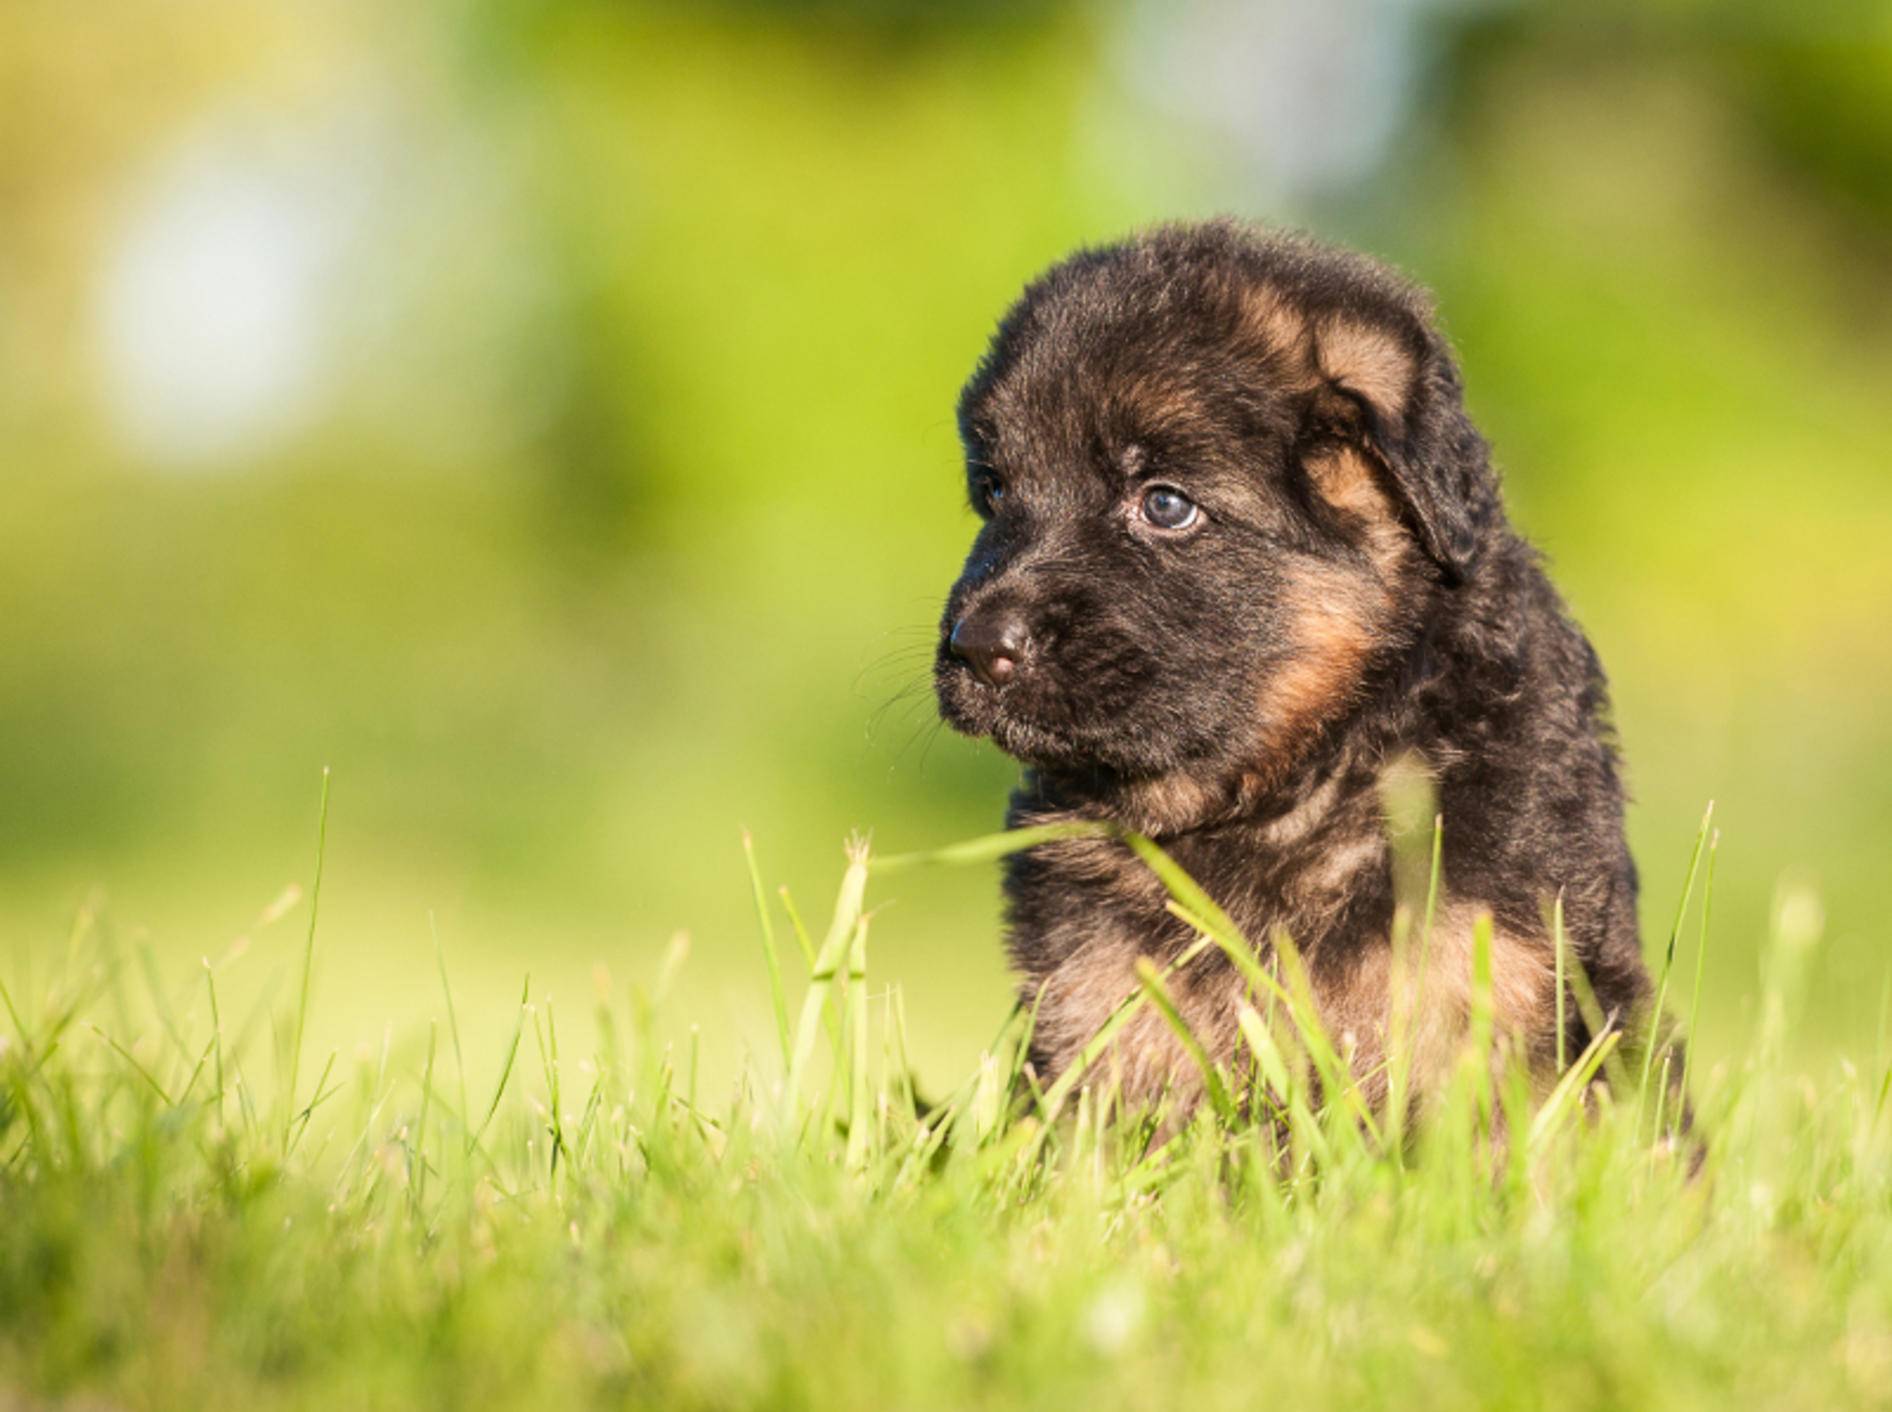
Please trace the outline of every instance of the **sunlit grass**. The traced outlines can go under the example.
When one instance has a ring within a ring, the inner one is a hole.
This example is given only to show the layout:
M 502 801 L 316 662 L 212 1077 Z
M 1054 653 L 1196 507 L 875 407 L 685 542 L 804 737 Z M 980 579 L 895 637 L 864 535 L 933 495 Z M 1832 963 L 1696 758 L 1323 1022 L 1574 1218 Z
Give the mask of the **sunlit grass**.
M 442 1025 L 358 1063 L 298 1061 L 309 983 L 257 1021 L 222 1014 L 212 962 L 193 1001 L 77 930 L 58 973 L 3 995 L 8 1027 L 0 1068 L 0 1391 L 128 1406 L 1055 1406 L 1876 1405 L 1892 1394 L 1892 1285 L 1886 1054 L 1808 1080 L 1782 1067 L 1814 928 L 1802 898 L 1779 908 L 1754 1043 L 1743 1062 L 1696 1074 L 1693 1135 L 1667 1096 L 1675 1048 L 1614 1030 L 1575 1054 L 1541 1103 L 1492 1058 L 1507 1042 L 1491 1021 L 1487 928 L 1464 1049 L 1443 1095 L 1414 1132 L 1368 1100 L 1314 1016 L 1304 970 L 1282 937 L 1264 966 L 1218 906 L 1148 840 L 1123 836 L 1156 871 L 1199 939 L 1129 993 L 1076 1069 L 1045 1087 L 1024 1063 L 1032 1016 L 1021 1006 L 949 1092 L 921 1094 L 906 1053 L 907 996 L 872 982 L 877 878 L 905 868 L 986 862 L 1036 834 L 979 839 L 931 854 L 878 858 L 856 840 L 820 939 L 752 870 L 778 1052 L 747 1058 L 731 1091 L 701 1090 L 701 1037 L 659 1039 L 685 947 L 595 1016 L 596 1053 L 560 1053 L 559 1016 L 524 983 L 491 1090 L 468 1079 L 448 949 L 437 948 Z M 1201 1067 L 1206 1099 L 1192 1111 L 1122 1112 L 1110 1073 L 1109 1035 L 1144 1006 L 1160 1012 Z M 1212 948 L 1232 957 L 1250 988 L 1239 1063 L 1217 1067 L 1167 998 L 1178 971 Z M 1423 957 L 1428 905 L 1401 917 L 1402 955 Z M 317 870 L 302 965 L 314 954 Z M 1397 1043 L 1388 1087 L 1406 1091 Z

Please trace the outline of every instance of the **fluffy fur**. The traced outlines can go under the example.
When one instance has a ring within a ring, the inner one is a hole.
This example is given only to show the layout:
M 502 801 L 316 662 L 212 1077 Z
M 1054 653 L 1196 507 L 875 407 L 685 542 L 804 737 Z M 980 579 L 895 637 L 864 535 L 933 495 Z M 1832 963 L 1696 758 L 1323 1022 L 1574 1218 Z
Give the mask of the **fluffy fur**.
M 1507 523 L 1485 442 L 1464 412 L 1459 369 L 1422 293 L 1379 263 L 1301 239 L 1222 222 L 1168 227 L 1066 259 L 1030 285 L 1003 320 L 958 405 L 971 496 L 984 521 L 946 605 L 934 679 L 944 719 L 963 732 L 988 736 L 1025 766 L 1008 822 L 1106 818 L 1156 837 L 1258 943 L 1284 928 L 1305 954 L 1322 1013 L 1369 1077 L 1382 1057 L 1391 1006 L 1395 869 L 1381 789 L 1390 762 L 1417 759 L 1433 780 L 1443 821 L 1442 900 L 1418 1032 L 1422 1074 L 1463 1029 L 1470 983 L 1472 918 L 1492 915 L 1498 1019 L 1540 1073 L 1551 1055 L 1556 1013 L 1547 907 L 1562 892 L 1569 938 L 1605 1013 L 1620 1021 L 1648 997 L 1604 674 L 1529 547 Z M 1137 959 L 1169 960 L 1191 940 L 1154 878 L 1120 843 L 1083 838 L 1017 854 L 1005 872 L 1009 950 L 1026 1000 L 1039 1006 L 1032 1061 L 1046 1080 L 1062 1070 L 1135 983 Z M 1242 985 L 1226 959 L 1211 952 L 1171 979 L 1179 1006 L 1214 1056 L 1234 1059 Z M 1193 1094 L 1195 1072 L 1160 1019 L 1142 1015 L 1116 1041 L 1116 1068 L 1132 1100 Z M 997 613 L 1023 627 L 1013 662 L 994 686 L 951 640 Z M 1177 490 L 1200 511 L 1186 528 L 1154 524 L 1146 497 L 1157 486 Z M 1570 1005 L 1574 1043 L 1587 1036 Z

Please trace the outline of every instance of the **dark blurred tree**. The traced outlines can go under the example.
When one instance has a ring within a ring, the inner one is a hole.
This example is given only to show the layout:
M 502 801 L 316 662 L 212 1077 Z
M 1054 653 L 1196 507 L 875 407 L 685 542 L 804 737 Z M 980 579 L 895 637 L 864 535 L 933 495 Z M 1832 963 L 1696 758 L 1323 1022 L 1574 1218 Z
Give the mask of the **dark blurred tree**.
M 1643 64 L 1690 75 L 1738 116 L 1775 162 L 1776 177 L 1873 233 L 1892 223 L 1892 6 L 1870 0 L 1815 0 L 1801 5 L 1773 0 L 1720 0 L 1685 6 L 1652 6 L 1631 0 L 1604 0 L 1576 5 L 1551 0 L 1531 3 L 1456 11 L 1443 7 L 1436 21 L 1447 113 L 1463 120 L 1474 116 L 1471 106 L 1450 101 L 1471 91 L 1478 76 L 1527 56 L 1541 63 L 1594 61 L 1617 68 Z M 1892 263 L 1892 249 L 1872 247 Z
M 1744 35 L 1726 46 L 1726 71 L 1748 117 L 1794 181 L 1813 188 L 1851 217 L 1881 228 L 1892 223 L 1892 33 L 1892 24 L 1881 18 L 1878 34 L 1797 33 L 1768 42 Z

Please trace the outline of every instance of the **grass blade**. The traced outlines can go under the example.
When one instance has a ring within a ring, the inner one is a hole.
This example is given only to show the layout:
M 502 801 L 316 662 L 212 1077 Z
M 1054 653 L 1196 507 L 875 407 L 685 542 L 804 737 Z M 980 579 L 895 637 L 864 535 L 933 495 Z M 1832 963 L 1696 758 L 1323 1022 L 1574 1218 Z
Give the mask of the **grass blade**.
M 1679 1090 L 1685 1096 L 1689 1090 L 1689 1082 L 1696 1045 L 1697 1027 L 1709 934 L 1719 830 L 1710 835 L 1708 849 L 1695 970 L 1689 1014 L 1684 1039 L 1683 1066 Z
M 1218 1117 L 1226 1124 L 1234 1125 L 1236 1111 L 1217 1068 L 1179 1011 L 1156 966 L 1146 957 L 1138 957 L 1135 966 L 1136 974 L 1151 1003 L 1168 1025 L 1188 1056 L 1202 1075 L 1205 1094 Z
M 742 844 L 753 893 L 754 903 L 759 923 L 782 1061 L 785 1069 L 790 1062 L 791 1050 L 788 1014 L 782 972 L 772 918 L 766 899 L 755 853 L 752 836 L 745 829 L 742 834 Z
M 1148 1000 L 1148 990 L 1140 987 L 1125 996 L 1081 1050 L 1076 1060 L 1065 1069 L 1046 1091 L 1040 1107 L 1046 1132 L 1071 1093 L 1083 1080 L 1090 1069 L 1107 1050 L 1117 1034 L 1128 1021 Z M 1183 968 L 1215 942 L 1204 934 L 1185 949 L 1161 971 L 1164 978 Z
M 530 973 L 525 978 L 515 1018 L 515 1026 L 507 1047 L 492 1099 L 478 1127 L 472 1135 L 471 1142 L 476 1146 L 496 1113 L 507 1086 L 516 1058 L 529 1005 Z
M 1044 843 L 1073 838 L 1117 836 L 1120 832 L 1116 825 L 1103 821 L 1075 820 L 999 832 L 936 849 L 876 858 L 872 865 L 875 872 L 892 872 L 924 865 L 960 866 L 989 862 Z
M 1684 887 L 1668 936 L 1654 1003 L 1650 1012 L 1643 1042 L 1643 1059 L 1638 1085 L 1638 1113 L 1642 1112 L 1660 1036 L 1664 1006 L 1680 930 L 1693 894 L 1698 871 L 1711 827 L 1714 805 L 1711 800 L 1705 811 L 1692 849 Z
M 136 1057 L 113 1037 L 96 1024 L 87 1024 L 90 1029 L 125 1061 L 129 1066 L 157 1095 L 167 1108 L 174 1107 L 175 1103 L 160 1083 Z
M 296 1023 L 290 1048 L 286 1097 L 289 1110 L 293 1114 L 299 1081 L 299 1065 L 306 1027 L 320 897 L 325 858 L 331 771 L 326 766 L 323 771 L 318 823 L 318 846 L 314 878 L 310 901 L 310 913 L 303 954 L 297 1006 Z M 284 1122 L 283 1145 L 286 1152 L 290 1143 L 292 1117 Z
M 800 1126 L 799 1105 L 821 1020 L 836 972 L 844 962 L 862 912 L 868 869 L 869 850 L 865 841 L 857 838 L 848 845 L 848 863 L 829 930 L 815 961 L 799 1018 L 789 1069 L 783 1113 L 783 1123 Z
M 1567 1055 L 1566 1018 L 1567 1007 L 1565 961 L 1567 942 L 1564 914 L 1564 891 L 1560 887 L 1554 898 L 1552 912 L 1552 932 L 1554 959 L 1555 1023 L 1555 1055 L 1556 1073 L 1560 1076 L 1565 1072 Z
M 459 1111 L 463 1128 L 470 1122 L 465 1064 L 453 995 L 444 959 L 444 950 L 441 943 L 434 913 L 430 910 L 428 915 L 438 972 L 449 1019 L 450 1031 L 455 1054 L 460 1106 Z M 470 1128 L 466 1128 L 467 1137 L 466 1148 L 471 1149 Z
M 863 916 L 856 922 L 848 963 L 848 1003 L 851 1022 L 850 1045 L 851 1070 L 848 1133 L 845 1156 L 846 1170 L 857 1173 L 865 1169 L 868 1160 L 871 1101 L 868 1082 L 868 1022 L 865 979 L 868 917 Z

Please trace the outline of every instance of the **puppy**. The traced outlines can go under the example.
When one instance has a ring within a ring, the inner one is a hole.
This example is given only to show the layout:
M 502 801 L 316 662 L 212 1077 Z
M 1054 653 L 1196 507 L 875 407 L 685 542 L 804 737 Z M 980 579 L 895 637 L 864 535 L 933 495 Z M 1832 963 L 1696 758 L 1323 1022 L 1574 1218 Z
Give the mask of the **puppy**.
M 1448 1070 L 1473 1003 L 1473 918 L 1490 914 L 1494 1021 L 1541 1081 L 1554 1072 L 1557 1007 L 1548 906 L 1562 894 L 1568 943 L 1610 1025 L 1646 1008 L 1648 993 L 1604 674 L 1530 548 L 1507 523 L 1485 442 L 1464 410 L 1459 369 L 1421 291 L 1368 258 L 1232 222 L 1162 227 L 1121 244 L 1074 254 L 1032 283 L 1002 321 L 958 403 L 970 501 L 983 522 L 943 616 L 934 679 L 944 720 L 967 735 L 987 736 L 1025 766 L 1008 824 L 1104 819 L 1153 837 L 1224 907 L 1266 960 L 1281 930 L 1300 948 L 1324 1024 L 1369 1089 L 1382 1094 L 1395 1002 L 1395 868 L 1381 788 L 1393 761 L 1417 760 L 1431 777 L 1442 819 L 1441 885 L 1412 1036 L 1418 1098 Z M 1138 989 L 1137 962 L 1169 963 L 1194 939 L 1155 877 L 1120 841 L 1068 838 L 1012 856 L 1004 876 L 1009 950 L 1026 1004 L 1037 1007 L 1031 1060 L 1045 1082 L 1068 1067 L 1118 1004 Z M 1146 1007 L 1117 1034 L 1111 1067 L 1130 1103 L 1193 1102 L 1202 1079 L 1163 1020 Z M 1168 978 L 1178 1008 L 1214 1059 L 1235 1063 L 1244 981 L 1225 956 L 1211 950 Z M 1565 1003 L 1569 1054 L 1590 1038 L 1574 997 Z

